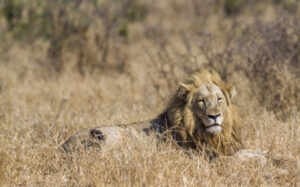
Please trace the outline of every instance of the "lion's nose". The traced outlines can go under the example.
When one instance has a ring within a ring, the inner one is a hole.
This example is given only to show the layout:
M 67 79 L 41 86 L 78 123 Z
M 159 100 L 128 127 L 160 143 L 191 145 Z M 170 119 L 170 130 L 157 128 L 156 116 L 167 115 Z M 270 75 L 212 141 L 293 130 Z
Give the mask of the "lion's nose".
M 208 115 L 207 114 L 208 118 L 216 120 L 214 119 L 217 119 L 220 115 L 221 117 L 221 114 L 218 114 L 214 115 Z

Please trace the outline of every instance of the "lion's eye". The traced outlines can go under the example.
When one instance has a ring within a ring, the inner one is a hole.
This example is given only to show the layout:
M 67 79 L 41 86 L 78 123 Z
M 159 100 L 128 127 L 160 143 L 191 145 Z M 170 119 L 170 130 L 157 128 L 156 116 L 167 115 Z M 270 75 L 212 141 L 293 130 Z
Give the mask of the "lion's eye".
M 223 98 L 219 97 L 218 100 L 218 102 L 222 102 Z

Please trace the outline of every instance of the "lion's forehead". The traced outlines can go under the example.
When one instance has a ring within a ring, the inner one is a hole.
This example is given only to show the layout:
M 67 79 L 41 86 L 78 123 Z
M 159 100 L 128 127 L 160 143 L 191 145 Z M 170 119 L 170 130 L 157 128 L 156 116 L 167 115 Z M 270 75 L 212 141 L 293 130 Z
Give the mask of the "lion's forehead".
M 218 86 L 213 83 L 206 83 L 208 84 L 204 84 L 199 87 L 197 93 L 198 91 L 198 94 L 205 97 L 213 95 L 216 95 L 223 94 L 221 90 Z

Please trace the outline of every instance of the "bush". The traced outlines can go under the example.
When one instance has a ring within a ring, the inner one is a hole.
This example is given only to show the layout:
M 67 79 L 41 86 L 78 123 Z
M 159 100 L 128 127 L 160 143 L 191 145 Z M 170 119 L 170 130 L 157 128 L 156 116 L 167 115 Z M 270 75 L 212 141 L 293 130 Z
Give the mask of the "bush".
M 63 57 L 63 50 L 77 55 L 77 66 L 80 72 L 84 73 L 86 67 L 91 70 L 95 68 L 103 68 L 111 66 L 116 68 L 124 66 L 126 57 L 118 57 L 110 62 L 108 58 L 122 55 L 122 50 L 121 46 L 128 40 L 129 28 L 130 23 L 144 19 L 146 15 L 146 8 L 137 0 L 119 1 L 115 0 L 99 1 L 98 0 L 88 1 L 59 0 L 55 1 L 31 0 L 5 0 L 2 15 L 8 24 L 8 28 L 15 38 L 24 42 L 31 43 L 38 39 L 42 39 L 49 42 L 48 58 L 52 67 L 58 72 L 62 70 L 64 65 L 67 61 Z M 93 48 L 93 50 L 85 50 L 86 47 Z M 116 59 L 125 59 L 121 61 Z M 100 52 L 101 54 L 94 54 Z
M 244 0 L 225 0 L 225 3 L 224 10 L 227 15 L 232 15 L 240 12 L 246 1 Z
M 300 54 L 300 33 L 299 20 L 293 16 L 282 14 L 275 21 L 267 22 L 257 19 L 254 25 L 250 25 L 241 30 L 239 25 L 233 24 L 231 28 L 226 31 L 225 46 L 222 50 L 216 51 L 214 47 L 214 41 L 208 37 L 205 38 L 205 42 L 200 47 L 208 62 L 208 66 L 212 67 L 220 72 L 224 79 L 229 79 L 233 74 L 238 72 L 243 74 L 247 77 L 251 84 L 252 92 L 252 96 L 256 97 L 259 103 L 266 107 L 270 111 L 274 112 L 280 119 L 285 119 L 295 109 L 300 110 L 300 99 L 299 95 L 300 87 L 298 83 L 300 80 Z

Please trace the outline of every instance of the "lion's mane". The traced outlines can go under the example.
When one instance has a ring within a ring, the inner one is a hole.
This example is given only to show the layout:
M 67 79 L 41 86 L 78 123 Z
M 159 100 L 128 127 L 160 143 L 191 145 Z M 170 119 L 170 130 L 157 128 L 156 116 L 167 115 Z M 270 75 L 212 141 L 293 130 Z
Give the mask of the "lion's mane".
M 180 145 L 197 149 L 215 155 L 231 155 L 242 147 L 240 125 L 233 105 L 231 101 L 231 86 L 222 81 L 220 76 L 214 70 L 201 70 L 190 77 L 186 82 L 181 84 L 175 94 L 171 99 L 167 107 L 165 112 L 168 117 L 169 122 L 171 126 L 172 132 L 175 139 Z M 199 124 L 201 120 L 197 120 L 193 112 L 192 101 L 192 97 L 199 86 L 206 83 L 214 83 L 220 88 L 226 97 L 227 107 L 227 111 L 224 115 L 224 121 L 222 125 L 222 132 L 214 136 L 207 133 L 201 124 Z

